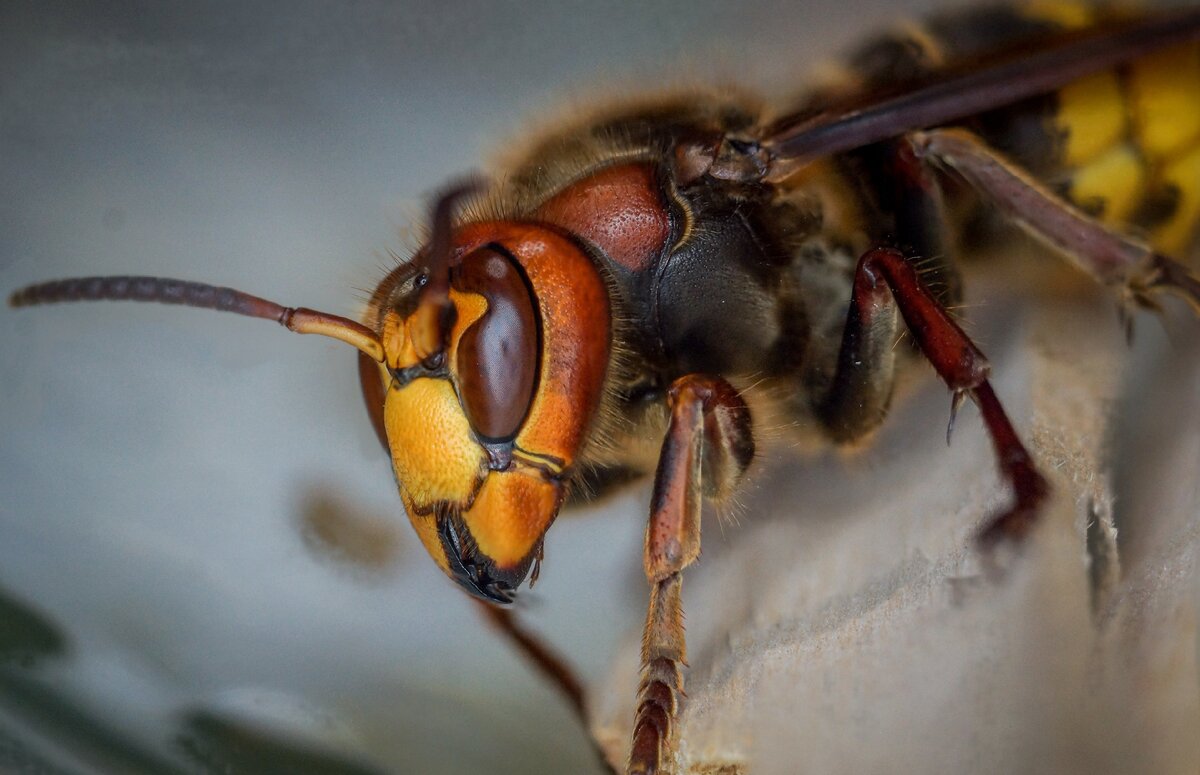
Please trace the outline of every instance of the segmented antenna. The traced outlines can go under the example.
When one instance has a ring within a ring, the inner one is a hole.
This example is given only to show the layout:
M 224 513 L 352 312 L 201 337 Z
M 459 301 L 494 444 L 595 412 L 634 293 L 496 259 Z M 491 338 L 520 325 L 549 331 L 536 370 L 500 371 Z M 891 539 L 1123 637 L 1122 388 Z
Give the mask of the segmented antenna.
M 203 308 L 272 320 L 297 333 L 328 336 L 350 344 L 377 361 L 384 361 L 383 346 L 376 334 L 356 321 L 306 308 L 285 307 L 277 303 L 230 288 L 174 279 L 140 276 L 107 276 L 57 280 L 29 286 L 13 293 L 9 299 L 10 306 L 21 307 L 54 303 L 103 300 L 153 302 Z
M 449 299 L 449 275 L 451 267 L 451 240 L 454 210 L 459 201 L 477 192 L 483 183 L 475 177 L 454 185 L 439 195 L 433 207 L 431 216 L 432 234 L 424 272 L 427 279 L 420 293 L 419 302 L 410 330 L 414 347 L 421 359 L 431 359 L 444 351 L 452 322 L 453 306 Z

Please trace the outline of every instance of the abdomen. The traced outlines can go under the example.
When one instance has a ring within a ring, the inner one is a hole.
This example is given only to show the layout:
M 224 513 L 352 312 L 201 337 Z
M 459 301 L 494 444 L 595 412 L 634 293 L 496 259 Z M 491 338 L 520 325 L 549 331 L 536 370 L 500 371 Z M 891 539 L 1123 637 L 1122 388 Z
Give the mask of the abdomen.
M 1052 94 L 977 117 L 966 124 L 1077 206 L 1123 232 L 1145 238 L 1159 250 L 1181 258 L 1194 248 L 1200 216 L 1200 45 L 1190 44 L 1161 51 L 1116 70 L 1092 76 Z M 1062 33 L 1116 18 L 1114 11 L 1081 2 L 1038 2 L 954 12 L 919 24 L 906 25 L 859 48 L 850 59 L 850 72 L 864 88 L 891 88 L 933 77 L 943 67 L 961 64 L 1005 50 L 1050 43 Z

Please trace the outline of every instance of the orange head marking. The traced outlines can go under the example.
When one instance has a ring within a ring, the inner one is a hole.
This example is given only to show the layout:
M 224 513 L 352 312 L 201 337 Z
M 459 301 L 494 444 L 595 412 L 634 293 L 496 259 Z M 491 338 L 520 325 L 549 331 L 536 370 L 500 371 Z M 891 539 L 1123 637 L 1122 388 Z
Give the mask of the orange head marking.
M 558 513 L 568 478 L 600 403 L 610 355 L 611 315 L 608 293 L 598 269 L 581 246 L 551 225 L 496 221 L 453 227 L 453 207 L 475 185 L 462 185 L 439 198 L 434 210 L 433 241 L 412 263 L 393 272 L 374 293 L 371 327 L 315 310 L 287 307 L 234 289 L 155 277 L 98 277 L 56 281 L 28 287 L 10 297 L 13 306 L 84 300 L 134 300 L 203 307 L 273 320 L 298 333 L 320 334 L 348 343 L 362 352 L 365 394 L 374 398 L 369 409 L 386 436 L 401 497 L 419 537 L 439 566 L 472 594 L 494 602 L 507 602 L 540 555 L 543 535 Z
M 446 281 L 442 287 L 426 276 L 403 274 L 385 281 L 376 292 L 377 328 L 385 355 L 379 371 L 384 384 L 383 422 L 397 483 L 414 528 L 436 563 L 468 592 L 492 602 L 507 603 L 540 555 L 544 533 L 557 515 L 569 476 L 600 402 L 610 354 L 611 318 L 608 294 L 598 269 L 580 246 L 551 226 L 505 221 L 468 224 L 453 231 L 446 243 Z M 436 338 L 428 336 L 433 320 L 446 322 Z

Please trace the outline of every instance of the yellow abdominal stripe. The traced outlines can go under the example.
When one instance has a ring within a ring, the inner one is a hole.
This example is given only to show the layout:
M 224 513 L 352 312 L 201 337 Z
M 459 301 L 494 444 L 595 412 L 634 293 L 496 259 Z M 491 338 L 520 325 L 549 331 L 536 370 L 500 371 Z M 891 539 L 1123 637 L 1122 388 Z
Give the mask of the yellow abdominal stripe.
M 1179 256 L 1187 248 L 1200 218 L 1200 102 L 1195 95 L 1200 95 L 1200 46 L 1191 44 L 1162 51 L 1140 60 L 1130 69 L 1130 88 L 1135 130 L 1139 146 L 1156 171 L 1153 188 L 1172 191 L 1178 196 L 1174 211 L 1167 220 L 1153 227 L 1150 237 L 1156 249 Z
M 1161 159 L 1182 153 L 1200 137 L 1200 59 L 1200 46 L 1188 45 L 1154 53 L 1134 63 L 1129 76 L 1131 103 L 1138 144 L 1148 158 Z
M 1063 161 L 1070 167 L 1077 167 L 1090 161 L 1120 141 L 1127 133 L 1127 111 L 1118 79 L 1112 73 L 1102 73 L 1081 80 L 1065 87 L 1058 94 L 1058 105 L 1055 122 L 1067 135 Z
M 1157 52 L 1136 61 L 1123 73 L 1100 73 L 1072 84 L 1059 91 L 1054 124 L 1065 139 L 1061 159 L 1071 172 L 1067 190 L 1071 200 L 1115 228 L 1125 228 L 1138 221 L 1139 207 L 1154 197 L 1173 197 L 1173 207 L 1160 222 L 1141 220 L 1155 249 L 1177 256 L 1188 247 L 1200 218 L 1200 98 L 1200 45 L 1190 44 Z M 1035 3 L 1038 8 L 1059 5 Z
M 1105 153 L 1073 174 L 1070 187 L 1070 199 L 1087 210 L 1090 203 L 1098 202 L 1103 205 L 1098 215 L 1102 222 L 1115 226 L 1125 224 L 1140 201 L 1146 187 L 1146 170 L 1140 158 L 1129 146 L 1122 144 Z

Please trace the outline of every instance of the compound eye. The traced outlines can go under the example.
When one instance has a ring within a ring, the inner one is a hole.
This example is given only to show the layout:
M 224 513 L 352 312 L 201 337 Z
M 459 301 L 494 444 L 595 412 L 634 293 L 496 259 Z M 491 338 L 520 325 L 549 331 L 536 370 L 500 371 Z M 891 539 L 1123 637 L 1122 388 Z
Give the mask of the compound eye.
M 463 333 L 457 346 L 456 369 L 462 404 L 472 428 L 484 441 L 503 442 L 515 436 L 531 405 L 538 364 L 538 324 L 531 292 L 521 271 L 512 259 L 495 249 L 484 247 L 466 256 L 459 265 L 453 284 L 458 290 L 479 294 L 487 300 L 487 312 Z

